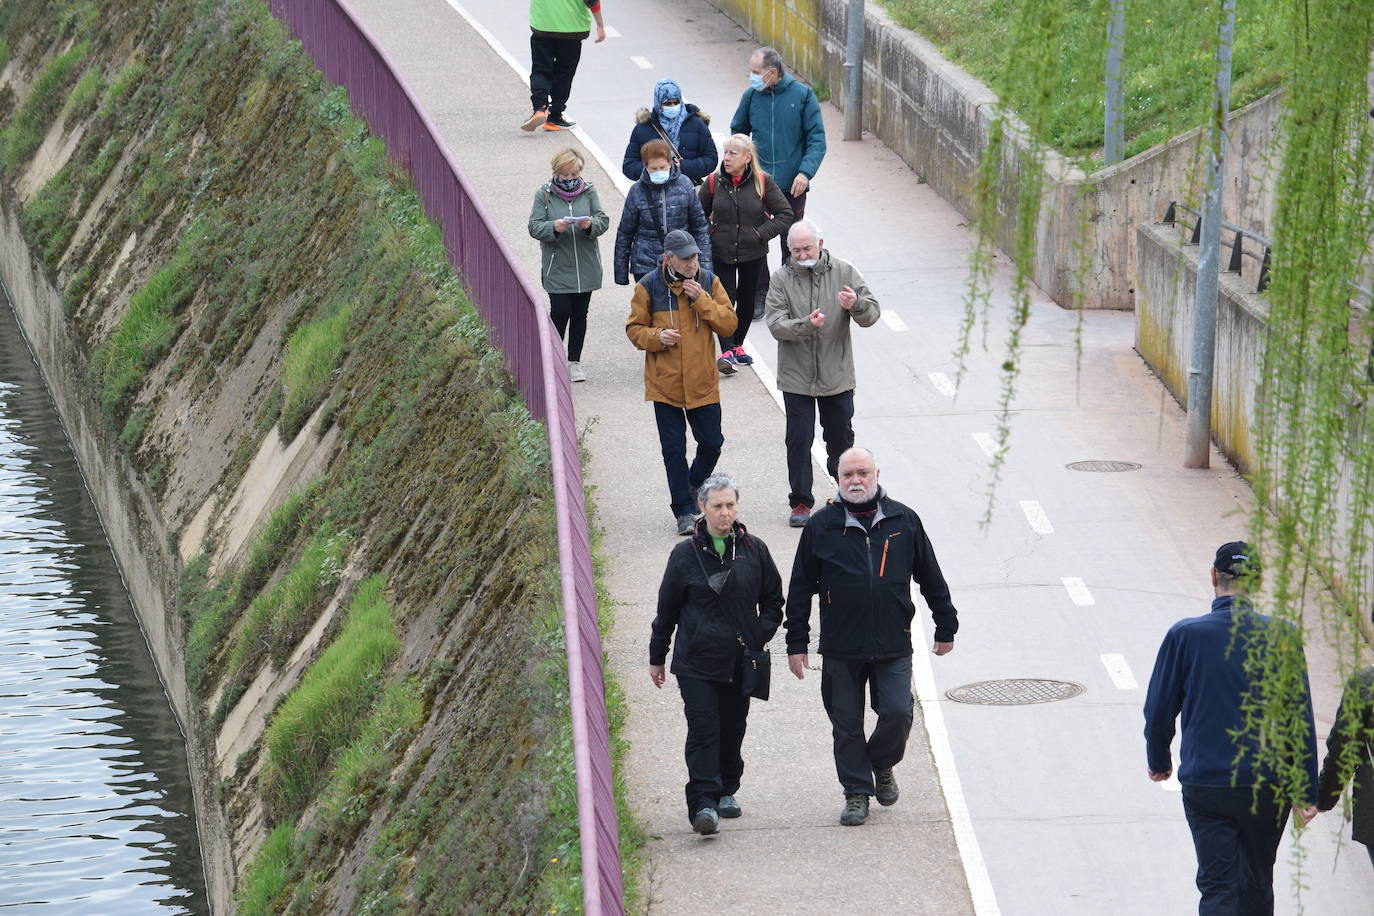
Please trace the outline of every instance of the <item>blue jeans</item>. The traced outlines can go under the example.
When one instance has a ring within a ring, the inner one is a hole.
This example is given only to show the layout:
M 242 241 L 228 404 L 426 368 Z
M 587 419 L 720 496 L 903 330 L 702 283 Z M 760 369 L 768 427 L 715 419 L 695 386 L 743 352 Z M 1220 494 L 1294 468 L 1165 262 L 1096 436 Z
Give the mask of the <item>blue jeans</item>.
M 696 514 L 696 490 L 713 471 L 720 455 L 724 440 L 721 428 L 721 411 L 719 403 L 710 404 L 687 410 L 659 402 L 653 402 L 662 455 L 670 496 L 670 506 L 675 518 L 688 514 Z M 686 459 L 686 429 L 689 423 L 697 446 L 695 455 L 689 469 Z
M 1215 787 L 1184 784 L 1182 790 L 1185 813 L 1193 838 L 1198 864 L 1196 882 L 1201 895 L 1198 911 L 1201 916 L 1268 916 L 1274 912 L 1273 869 L 1289 811 L 1275 800 L 1271 792 L 1260 790 L 1257 806 L 1252 814 L 1253 791 L 1251 787 Z

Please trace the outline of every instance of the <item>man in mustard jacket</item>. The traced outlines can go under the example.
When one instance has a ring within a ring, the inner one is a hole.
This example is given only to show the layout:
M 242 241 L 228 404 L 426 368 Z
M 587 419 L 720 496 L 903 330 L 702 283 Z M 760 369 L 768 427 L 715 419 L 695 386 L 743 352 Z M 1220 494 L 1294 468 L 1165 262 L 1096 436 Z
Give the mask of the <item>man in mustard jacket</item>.
M 736 329 L 737 317 L 720 280 L 699 267 L 699 248 L 689 233 L 677 229 L 666 234 L 660 269 L 646 275 L 635 285 L 625 331 L 631 342 L 645 353 L 645 399 L 653 403 L 672 509 L 679 535 L 691 535 L 695 520 L 695 491 L 714 470 L 723 442 L 714 335 L 728 336 Z M 686 459 L 686 429 L 689 424 L 698 448 L 689 469 Z

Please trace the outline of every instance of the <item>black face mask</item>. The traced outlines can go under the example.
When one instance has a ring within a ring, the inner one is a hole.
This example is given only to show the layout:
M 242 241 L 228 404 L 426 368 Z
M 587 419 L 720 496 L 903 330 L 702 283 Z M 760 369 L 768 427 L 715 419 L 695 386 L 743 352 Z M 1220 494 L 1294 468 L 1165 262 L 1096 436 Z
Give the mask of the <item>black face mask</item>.
M 666 275 L 671 282 L 680 283 L 688 279 L 692 279 L 692 275 L 686 275 L 680 274 L 669 265 L 665 265 Z

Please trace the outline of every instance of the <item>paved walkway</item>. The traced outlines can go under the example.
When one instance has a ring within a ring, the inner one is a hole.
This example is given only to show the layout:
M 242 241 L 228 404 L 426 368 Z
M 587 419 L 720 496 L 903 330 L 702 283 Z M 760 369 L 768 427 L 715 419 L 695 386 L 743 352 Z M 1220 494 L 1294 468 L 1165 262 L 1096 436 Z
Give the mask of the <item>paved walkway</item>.
M 651 834 L 647 903 L 654 912 L 1100 914 L 1187 912 L 1195 906 L 1192 852 L 1177 793 L 1145 779 L 1139 709 L 1155 650 L 1169 622 L 1207 608 L 1206 570 L 1215 546 L 1243 531 L 1250 492 L 1217 455 L 1209 472 L 1182 470 L 1183 417 L 1132 350 L 1133 317 L 1122 313 L 1084 314 L 1081 372 L 1073 338 L 1078 318 L 1039 297 L 1028 330 L 1010 460 L 988 532 L 980 529 L 1006 306 L 1006 259 L 999 258 L 988 351 L 976 351 L 956 399 L 950 387 L 970 238 L 961 217 L 878 142 L 841 143 L 841 115 L 825 106 L 830 147 L 809 207 L 835 253 L 859 265 L 885 308 L 885 322 L 858 333 L 857 437 L 877 451 L 887 489 L 922 512 L 951 585 L 963 624 L 954 654 L 936 659 L 917 651 L 917 679 L 924 715 L 899 768 L 903 800 L 856 831 L 836 824 L 840 801 L 816 678 L 777 677 L 774 699 L 755 705 L 745 746 L 744 817 L 711 841 L 691 834 L 682 811 L 684 723 L 675 689 L 654 690 L 646 676 L 648 625 L 664 560 L 674 543 L 651 410 L 642 399 L 642 359 L 623 336 L 629 290 L 609 284 L 595 296 L 584 364 L 592 379 L 573 390 L 586 439 L 617 622 L 607 648 L 630 705 L 626 775 L 633 806 Z M 353 7 L 387 47 L 533 274 L 538 247 L 524 232 L 530 201 L 554 150 L 569 142 L 599 144 L 617 165 L 637 108 L 647 103 L 655 79 L 673 75 L 723 134 L 745 83 L 749 37 L 702 0 L 607 0 L 606 18 L 618 36 L 585 49 L 568 114 L 582 124 L 574 136 L 515 130 L 528 106 L 527 91 L 497 46 L 519 67 L 529 63 L 525 3 L 516 0 L 353 0 Z M 764 382 L 775 351 L 757 324 L 750 335 L 764 368 L 722 382 L 726 445 L 720 467 L 743 480 L 742 521 L 768 542 L 786 576 L 797 535 L 785 526 L 782 416 Z M 1338 819 L 1329 815 L 1309 836 L 1309 912 L 1352 913 L 1374 896 L 1374 880 L 1360 849 L 1332 858 Z M 964 683 L 1010 676 L 1054 677 L 1085 684 L 1088 693 L 1068 702 L 1008 708 L 948 704 L 941 691 Z M 1320 731 L 1328 724 L 1338 693 L 1320 653 L 1313 656 Z M 1138 461 L 1142 470 L 1121 474 L 1076 474 L 1066 464 L 1093 458 Z M 587 170 L 614 222 L 621 208 L 615 180 L 592 164 Z M 1281 889 L 1292 872 L 1281 853 Z

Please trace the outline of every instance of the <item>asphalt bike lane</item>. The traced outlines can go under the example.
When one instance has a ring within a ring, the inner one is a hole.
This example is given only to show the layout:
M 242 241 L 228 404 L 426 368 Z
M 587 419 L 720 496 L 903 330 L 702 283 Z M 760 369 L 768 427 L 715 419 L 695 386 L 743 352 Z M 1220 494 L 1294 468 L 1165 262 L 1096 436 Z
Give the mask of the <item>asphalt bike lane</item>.
M 1145 778 L 1140 706 L 1158 643 L 1172 621 L 1208 609 L 1207 567 L 1216 545 L 1243 532 L 1250 492 L 1217 454 L 1209 471 L 1182 470 L 1183 415 L 1131 348 L 1134 318 L 1126 313 L 1065 312 L 1037 293 L 1026 335 L 1011 444 L 988 528 L 981 528 L 996 432 L 1002 335 L 1008 313 L 1009 266 L 999 255 L 986 342 L 977 339 L 961 379 L 955 352 L 972 238 L 960 215 L 878 142 L 843 143 L 840 113 L 825 105 L 829 150 L 807 205 L 834 253 L 857 264 L 884 308 L 882 323 L 856 332 L 856 437 L 877 453 L 887 490 L 922 513 L 961 612 L 955 653 L 935 660 L 918 654 L 918 688 L 972 899 L 979 913 L 1184 913 L 1195 907 L 1194 858 L 1175 782 L 1156 786 Z M 636 110 L 649 104 L 654 81 L 671 76 L 707 114 L 719 145 L 743 90 L 752 40 L 703 0 L 606 0 L 607 42 L 586 42 L 566 116 L 579 123 L 570 140 L 601 149 L 615 178 Z M 781 439 L 756 438 L 762 428 L 780 429 L 780 416 L 763 417 L 769 400 L 745 389 L 769 382 L 776 351 L 760 323 L 750 341 L 760 364 L 721 384 L 728 431 L 722 466 L 758 468 L 746 479 L 745 522 L 759 522 L 785 576 L 795 535 L 776 524 L 787 512 Z M 1337 851 L 1338 815 L 1323 815 L 1307 833 L 1304 902 L 1310 913 L 1353 913 L 1374 897 L 1374 878 L 1359 847 Z M 636 808 L 664 806 L 679 820 L 680 744 L 675 695 L 649 696 L 647 713 L 663 742 L 630 776 Z M 1060 702 L 1011 706 L 966 705 L 943 699 L 950 687 L 1013 677 L 1063 680 L 1087 687 L 1083 695 Z M 448 2 L 518 69 L 528 68 L 527 4 L 518 0 Z M 825 734 L 795 760 L 821 776 L 796 783 L 829 795 L 803 818 L 824 817 L 835 798 Z M 1340 692 L 1316 638 L 1309 648 L 1320 734 L 1324 736 Z M 822 911 L 821 898 L 788 899 L 775 892 L 730 898 L 748 912 Z M 635 386 L 639 356 L 621 337 L 604 342 L 605 370 Z M 758 847 L 757 888 L 786 888 L 798 872 Z M 528 100 L 508 112 L 509 144 L 541 143 L 545 157 L 564 142 L 557 135 L 521 136 Z M 1297 873 L 1285 842 L 1276 877 L 1280 913 L 1297 911 L 1287 887 Z M 649 465 L 642 509 L 664 526 L 659 468 Z M 870 898 L 874 907 L 915 908 L 912 892 L 900 881 Z M 668 858 L 703 855 L 695 845 L 668 841 L 655 854 L 651 872 L 672 871 Z M 1114 473 L 1070 470 L 1066 465 L 1083 460 L 1125 460 L 1141 467 Z M 356 2 L 403 36 L 397 6 Z M 434 12 L 439 2 L 405 1 L 442 32 L 458 27 Z M 827 840 L 862 849 L 872 841 L 867 827 Z M 612 286 L 593 300 L 621 310 L 629 290 Z M 751 735 L 779 716 L 776 701 L 751 717 Z M 753 410 L 752 425 L 729 429 L 734 404 Z M 654 907 L 674 912 L 688 897 L 670 891 Z M 783 831 L 769 836 L 791 855 L 803 848 Z M 935 901 L 925 911 L 959 913 L 966 904 Z M 598 402 L 575 386 L 580 417 Z M 524 205 L 541 172 L 516 185 Z M 460 133 L 474 122 L 458 116 L 439 124 Z M 604 491 L 598 498 L 613 519 L 622 511 Z M 813 689 L 781 701 L 819 703 Z M 639 659 L 629 659 L 623 676 L 642 677 Z M 642 417 L 626 434 L 653 437 Z M 678 890 L 691 879 L 650 880 Z M 602 195 L 613 225 L 620 210 Z M 805 727 L 825 729 L 823 713 Z

